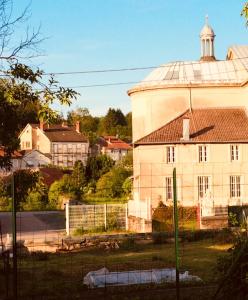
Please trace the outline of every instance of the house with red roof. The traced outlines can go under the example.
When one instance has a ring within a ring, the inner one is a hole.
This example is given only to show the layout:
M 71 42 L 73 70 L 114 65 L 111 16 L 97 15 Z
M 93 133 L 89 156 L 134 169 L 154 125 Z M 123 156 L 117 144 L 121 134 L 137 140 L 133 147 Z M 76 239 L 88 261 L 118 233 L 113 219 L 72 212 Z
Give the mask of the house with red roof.
M 105 154 L 112 158 L 114 161 L 118 161 L 122 159 L 123 157 L 127 155 L 128 152 L 132 150 L 132 148 L 129 144 L 118 138 L 118 136 L 102 136 L 104 137 L 100 137 L 98 143 L 100 148 L 100 152 L 103 154 Z
M 40 124 L 27 124 L 25 128 L 22 131 L 19 136 L 20 142 L 20 146 L 21 150 L 29 151 L 34 149 L 42 153 L 47 157 L 50 158 L 51 164 L 56 166 L 67 167 L 73 167 L 74 163 L 79 160 L 86 164 L 87 159 L 88 155 L 89 143 L 88 139 L 80 131 L 79 126 L 79 122 L 77 122 L 76 126 L 67 126 L 65 123 L 53 125 L 45 124 L 41 121 Z
M 134 196 L 140 200 L 150 199 L 152 207 L 157 207 L 161 201 L 168 206 L 173 205 L 173 169 L 176 168 L 177 194 L 179 205 L 190 207 L 199 207 L 202 218 L 217 218 L 214 224 L 218 227 L 227 225 L 227 212 L 229 206 L 248 206 L 248 116 L 245 108 L 219 108 L 189 109 L 161 127 L 140 139 L 134 143 L 135 153 L 134 180 Z
M 176 170 L 177 196 L 179 205 L 198 208 L 200 224 L 202 228 L 206 225 L 205 221 L 218 228 L 227 226 L 228 212 L 236 207 L 244 212 L 243 207 L 248 205 L 248 119 L 247 115 L 248 107 L 247 97 L 248 79 L 248 45 L 234 45 L 229 48 L 224 59 L 215 58 L 215 34 L 207 19 L 200 33 L 200 48 L 199 59 L 183 61 L 179 59 L 175 61 L 163 64 L 151 71 L 146 78 L 127 91 L 132 103 L 133 155 L 133 192 L 134 200 L 129 210 L 133 207 L 133 216 L 152 221 L 152 210 L 157 208 L 160 203 L 168 206 L 173 205 L 173 170 Z M 142 217 L 137 212 L 144 212 L 148 206 L 147 214 L 143 213 Z

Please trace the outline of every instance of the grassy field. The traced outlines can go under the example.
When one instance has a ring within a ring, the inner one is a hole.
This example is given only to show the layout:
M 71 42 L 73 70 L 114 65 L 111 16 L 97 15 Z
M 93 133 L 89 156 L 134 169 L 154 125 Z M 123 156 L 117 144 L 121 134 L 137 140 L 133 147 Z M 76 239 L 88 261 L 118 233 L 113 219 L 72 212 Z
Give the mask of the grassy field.
M 157 287 L 153 286 L 148 289 L 145 286 L 141 287 L 110 288 L 99 291 L 90 291 L 82 285 L 83 278 L 89 271 L 96 270 L 105 266 L 112 271 L 135 270 L 135 269 L 142 270 L 154 268 L 159 268 L 174 267 L 174 245 L 169 243 L 159 245 L 151 244 L 146 241 L 141 241 L 134 243 L 131 241 L 126 241 L 120 249 L 108 251 L 100 249 L 87 249 L 66 253 L 41 254 L 24 257 L 18 260 L 19 277 L 18 292 L 21 299 L 97 299 L 100 297 L 99 293 L 109 294 L 106 299 L 128 299 L 127 293 L 134 295 L 128 300 L 143 299 L 170 299 L 167 294 L 167 298 L 161 298 L 161 292 L 155 298 L 156 290 L 161 289 L 161 286 Z M 211 239 L 201 241 L 180 243 L 180 271 L 188 270 L 193 275 L 198 275 L 203 281 L 205 286 L 215 284 L 217 279 L 215 266 L 218 257 L 226 254 L 226 250 L 232 245 L 228 244 L 218 244 Z M 4 296 L 4 279 L 2 271 L 0 274 L 0 293 Z M 117 290 L 119 294 L 122 289 L 123 293 L 116 298 L 115 297 Z M 186 297 L 181 299 L 199 299 L 195 298 Z M 141 292 L 141 298 L 138 297 Z M 205 299 L 202 295 L 201 299 Z

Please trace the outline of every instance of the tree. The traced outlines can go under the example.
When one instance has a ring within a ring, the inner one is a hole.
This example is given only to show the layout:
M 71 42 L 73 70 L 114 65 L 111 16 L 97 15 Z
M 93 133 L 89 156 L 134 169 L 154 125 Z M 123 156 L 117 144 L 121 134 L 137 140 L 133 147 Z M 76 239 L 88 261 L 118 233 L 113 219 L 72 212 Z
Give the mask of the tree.
M 126 120 L 124 115 L 120 109 L 116 109 L 110 108 L 109 109 L 105 117 L 102 119 L 101 128 L 100 127 L 101 134 L 105 134 L 114 135 L 118 134 L 118 133 L 117 127 L 118 125 L 120 130 L 120 126 L 125 126 L 127 125 Z
M 17 18 L 13 18 L 13 0 L 0 0 L 0 63 L 1 67 L 0 88 L 0 142 L 4 149 L 4 156 L 0 158 L 0 166 L 7 169 L 11 167 L 11 153 L 18 148 L 19 144 L 18 135 L 23 125 L 23 112 L 27 111 L 30 106 L 36 107 L 35 114 L 38 113 L 37 118 L 50 122 L 57 118 L 58 114 L 50 108 L 50 104 L 56 101 L 62 104 L 70 104 L 72 100 L 76 97 L 77 93 L 71 89 L 60 87 L 52 75 L 44 80 L 44 72 L 38 68 L 34 70 L 22 62 L 26 58 L 30 58 L 37 55 L 37 47 L 41 41 L 39 29 L 31 32 L 26 29 L 25 36 L 19 42 L 15 34 L 17 27 L 27 20 L 28 7 Z
M 248 2 L 244 2 L 246 3 L 244 4 L 241 12 L 241 16 L 243 16 L 246 20 L 246 26 L 248 26 Z
M 85 172 L 86 179 L 88 182 L 93 181 L 97 181 L 101 176 L 109 171 L 114 165 L 114 160 L 109 157 L 110 156 L 104 155 L 99 155 L 95 157 L 89 157 L 87 161 Z
M 23 207 L 23 203 L 25 202 L 28 195 L 30 191 L 37 187 L 37 183 L 38 183 L 40 179 L 39 176 L 39 172 L 34 172 L 30 170 L 19 170 L 14 173 L 14 188 L 15 198 L 17 209 L 19 209 Z
M 123 184 L 126 179 L 126 178 L 130 176 L 130 172 L 125 169 L 126 168 L 119 167 L 115 167 L 100 178 L 97 183 L 96 188 L 98 194 L 104 197 L 113 198 L 119 197 L 123 196 L 124 192 L 123 191 Z
M 122 186 L 123 193 L 128 197 L 131 196 L 132 192 L 132 188 L 133 184 L 131 177 L 127 177 L 123 183 Z
M 0 211 L 9 211 L 11 208 L 11 199 L 9 191 L 8 193 L 8 188 L 10 185 L 9 178 L 5 178 L 5 180 L 2 178 L 0 178 Z

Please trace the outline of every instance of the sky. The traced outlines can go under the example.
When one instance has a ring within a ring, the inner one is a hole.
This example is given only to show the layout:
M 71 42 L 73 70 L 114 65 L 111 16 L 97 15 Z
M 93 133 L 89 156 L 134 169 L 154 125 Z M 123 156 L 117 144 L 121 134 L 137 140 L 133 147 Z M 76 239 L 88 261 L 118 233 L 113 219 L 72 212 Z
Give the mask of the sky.
M 209 23 L 216 33 L 215 46 L 215 55 L 217 59 L 225 59 L 228 47 L 234 44 L 247 44 L 248 29 L 245 25 L 245 20 L 239 15 L 244 1 L 234 0 L 113 0 L 34 0 L 21 0 L 14 0 L 14 8 L 16 14 L 22 11 L 29 2 L 31 15 L 27 22 L 32 27 L 36 28 L 41 25 L 42 36 L 46 38 L 39 46 L 43 55 L 32 60 L 32 66 L 38 66 L 46 72 L 55 73 L 140 67 L 157 66 L 171 61 L 186 60 L 198 60 L 200 56 L 200 45 L 199 34 L 205 22 L 205 15 L 209 15 Z M 92 115 L 105 115 L 109 107 L 119 108 L 125 113 L 131 111 L 131 103 L 126 91 L 134 84 L 125 84 L 116 86 L 81 88 L 74 88 L 80 94 L 70 107 L 54 106 L 54 108 L 65 115 L 68 111 L 77 107 L 87 107 Z M 68 87 L 113 83 L 140 82 L 151 70 L 131 71 L 56 76 L 61 85 Z

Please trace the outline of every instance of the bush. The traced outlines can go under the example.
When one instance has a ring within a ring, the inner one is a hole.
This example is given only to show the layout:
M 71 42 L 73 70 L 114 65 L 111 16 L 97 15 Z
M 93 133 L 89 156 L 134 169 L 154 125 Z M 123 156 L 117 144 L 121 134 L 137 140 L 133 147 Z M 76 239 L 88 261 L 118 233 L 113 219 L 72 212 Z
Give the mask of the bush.
M 98 194 L 104 197 L 109 197 L 111 198 L 120 197 L 124 194 L 122 186 L 126 178 L 130 176 L 130 171 L 129 171 L 122 167 L 115 167 L 110 171 L 102 176 L 98 181 L 96 186 L 96 190 Z

